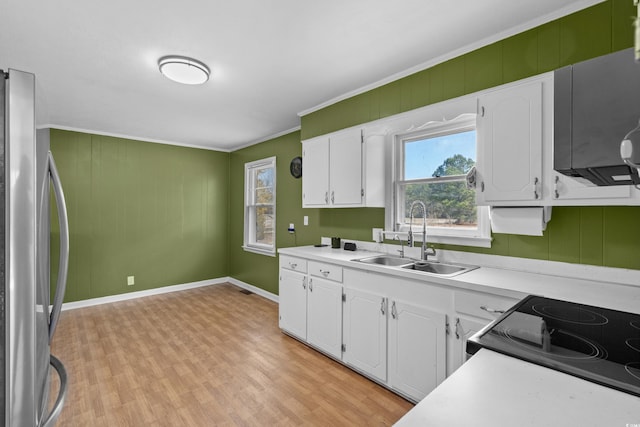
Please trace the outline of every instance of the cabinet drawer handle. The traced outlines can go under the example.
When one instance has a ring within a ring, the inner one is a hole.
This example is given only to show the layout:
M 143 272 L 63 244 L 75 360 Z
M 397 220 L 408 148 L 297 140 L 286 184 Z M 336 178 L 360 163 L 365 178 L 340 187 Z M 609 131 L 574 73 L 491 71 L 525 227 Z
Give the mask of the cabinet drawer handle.
M 295 269 L 297 268 L 297 264 L 295 263 L 290 263 L 290 268 Z
M 381 311 L 382 315 L 384 315 L 386 314 L 385 299 L 386 298 L 382 298 L 381 303 Z
M 329 270 L 325 270 L 319 269 L 320 273 L 326 277 L 330 274 L 330 271 Z
M 485 311 L 489 313 L 496 314 L 501 314 L 505 313 L 505 310 L 502 310 L 489 308 L 485 306 L 481 306 L 480 308 Z
M 392 305 L 391 314 L 393 319 L 396 319 L 397 317 L 397 313 L 396 304 L 394 300 L 392 303 Z

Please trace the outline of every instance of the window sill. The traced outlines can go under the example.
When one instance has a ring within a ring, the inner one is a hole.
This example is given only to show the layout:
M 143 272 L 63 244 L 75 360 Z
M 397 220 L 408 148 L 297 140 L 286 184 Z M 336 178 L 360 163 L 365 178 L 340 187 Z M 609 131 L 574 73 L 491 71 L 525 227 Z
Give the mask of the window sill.
M 458 236 L 430 233 L 432 234 L 427 233 L 427 239 L 428 243 L 448 244 L 453 245 L 477 247 L 487 248 L 491 248 L 492 237 L 466 236 Z M 385 231 L 385 239 L 389 240 L 393 240 L 393 236 L 396 235 L 406 240 L 408 233 L 405 231 Z M 422 233 L 414 231 L 414 237 L 416 242 L 422 242 Z
M 244 251 L 267 256 L 276 257 L 275 247 L 274 249 L 264 249 L 248 246 L 242 246 L 242 247 Z
M 492 238 L 490 237 L 480 237 L 458 236 L 434 235 L 428 235 L 427 238 L 428 242 L 443 244 L 447 244 L 465 246 L 479 247 L 486 248 L 491 248 Z

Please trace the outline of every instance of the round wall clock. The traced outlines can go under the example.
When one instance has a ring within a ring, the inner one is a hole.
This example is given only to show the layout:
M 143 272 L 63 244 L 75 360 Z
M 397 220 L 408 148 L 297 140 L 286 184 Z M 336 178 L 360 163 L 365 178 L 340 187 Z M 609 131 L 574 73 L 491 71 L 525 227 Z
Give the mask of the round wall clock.
M 302 175 L 302 158 L 300 157 L 297 157 L 293 158 L 290 164 L 290 171 L 291 175 L 295 178 L 300 178 Z

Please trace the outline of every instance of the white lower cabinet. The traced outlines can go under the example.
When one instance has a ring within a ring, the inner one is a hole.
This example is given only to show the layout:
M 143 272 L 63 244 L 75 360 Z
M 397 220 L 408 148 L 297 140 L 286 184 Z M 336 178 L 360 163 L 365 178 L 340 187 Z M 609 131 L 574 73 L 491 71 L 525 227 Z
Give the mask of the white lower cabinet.
M 280 272 L 279 289 L 279 327 L 291 334 L 306 341 L 307 333 L 307 278 L 305 274 L 292 271 L 281 268 Z
M 368 376 L 381 382 L 392 389 L 414 401 L 419 401 L 446 378 L 446 315 L 422 305 L 428 298 L 422 298 L 420 293 L 430 285 L 398 279 L 393 277 L 352 272 L 345 271 L 345 276 L 355 280 L 350 281 L 345 278 L 344 339 L 343 361 Z M 412 292 L 414 286 L 416 291 L 411 303 L 404 302 Z M 363 290 L 370 286 L 374 291 Z
M 345 289 L 344 332 L 344 349 L 343 360 L 357 369 L 385 383 L 387 379 L 387 300 L 383 295 L 352 289 Z
M 342 286 L 325 279 L 309 276 L 307 300 L 307 341 L 314 346 L 319 348 L 334 357 L 340 359 L 342 352 L 342 295 L 343 291 Z
M 391 387 L 417 400 L 421 400 L 446 378 L 446 315 L 423 307 L 398 301 L 392 299 L 390 308 L 388 353 L 389 357 L 389 383 Z
M 280 256 L 279 326 L 282 330 L 412 401 L 419 402 L 448 376 L 466 361 L 466 340 L 473 335 L 525 296 L 488 294 L 429 282 L 424 278 L 412 279 L 348 268 L 333 264 L 289 256 Z
M 315 271 L 321 272 L 329 277 L 342 279 L 342 269 L 315 263 L 309 262 L 309 270 L 307 274 L 307 261 L 290 257 L 281 257 L 280 264 L 279 297 L 279 325 L 281 329 L 289 334 L 306 342 L 327 354 L 338 359 L 342 357 L 342 284 L 333 280 L 314 276 Z

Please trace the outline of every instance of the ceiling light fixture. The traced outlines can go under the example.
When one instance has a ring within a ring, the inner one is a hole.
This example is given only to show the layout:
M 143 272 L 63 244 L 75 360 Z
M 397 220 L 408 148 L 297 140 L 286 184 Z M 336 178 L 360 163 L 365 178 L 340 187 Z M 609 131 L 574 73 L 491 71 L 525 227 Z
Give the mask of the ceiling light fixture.
M 209 79 L 210 73 L 208 66 L 201 62 L 192 58 L 172 55 L 163 57 L 158 60 L 159 69 L 162 74 L 169 79 L 179 83 L 191 85 L 203 84 Z

